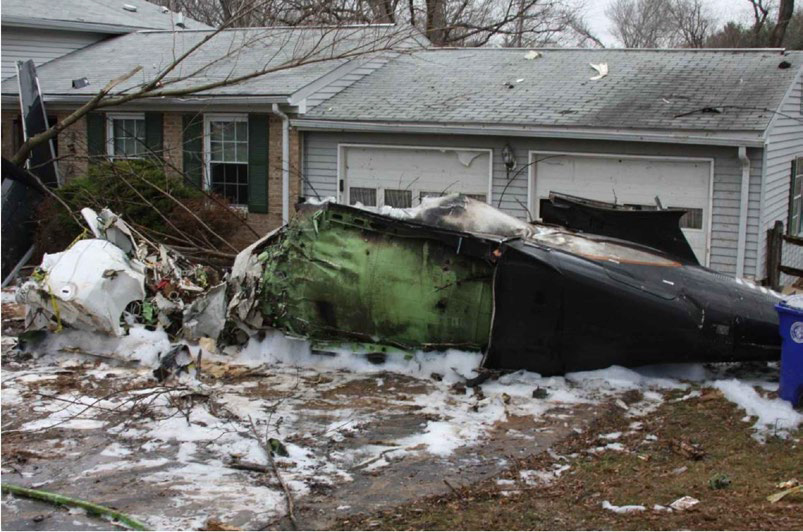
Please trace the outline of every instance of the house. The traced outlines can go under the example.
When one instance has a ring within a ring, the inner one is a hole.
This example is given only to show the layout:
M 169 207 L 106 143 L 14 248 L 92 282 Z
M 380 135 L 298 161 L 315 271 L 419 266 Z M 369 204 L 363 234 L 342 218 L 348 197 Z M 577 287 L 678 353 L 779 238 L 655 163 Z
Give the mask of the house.
M 375 69 L 388 59 L 386 48 L 419 46 L 421 42 L 413 32 L 390 25 L 359 26 L 329 28 L 257 28 L 224 30 L 214 35 L 213 30 L 143 30 L 104 40 L 41 65 L 37 71 L 45 105 L 58 121 L 94 96 L 105 84 L 141 66 L 135 75 L 115 88 L 116 92 L 130 90 L 153 78 L 176 58 L 204 42 L 161 81 L 165 96 L 140 100 L 92 112 L 59 134 L 57 152 L 61 174 L 67 179 L 84 174 L 93 161 L 156 155 L 164 162 L 166 172 L 184 175 L 198 186 L 221 194 L 243 210 L 249 224 L 258 232 L 268 231 L 287 219 L 300 194 L 299 135 L 289 124 L 288 115 L 296 115 Z M 19 117 L 18 87 L 16 77 L 2 82 L 2 129 L 9 132 Z M 1 150 L 5 158 L 14 153 L 21 139 L 4 133 Z M 215 86 L 219 82 L 274 68 L 280 69 L 236 84 Z M 208 89 L 184 95 L 182 90 L 203 85 Z M 87 83 L 72 83 L 85 78 Z
M 4 0 L 2 6 L 2 80 L 16 74 L 15 64 L 19 60 L 33 60 L 36 66 L 108 38 L 144 29 L 204 29 L 208 26 L 143 0 Z
M 334 197 L 342 203 L 415 207 L 423 197 L 458 191 L 488 202 L 521 219 L 538 219 L 540 202 L 554 191 L 650 209 L 660 206 L 688 209 L 682 228 L 701 263 L 722 272 L 760 279 L 765 278 L 766 232 L 779 219 L 793 235 L 803 232 L 803 126 L 801 112 L 803 52 L 763 49 L 744 50 L 428 49 L 422 37 L 389 25 L 330 28 L 258 28 L 225 30 L 190 56 L 166 81 L 169 90 L 233 77 L 304 56 L 312 62 L 197 93 L 144 100 L 90 114 L 59 137 L 59 162 L 63 175 L 80 175 L 93 159 L 139 156 L 137 145 L 161 155 L 167 171 L 181 172 L 202 187 L 224 194 L 247 211 L 248 222 L 261 233 L 287 219 L 297 199 Z M 99 42 L 40 66 L 39 77 L 46 104 L 60 118 L 92 96 L 102 85 L 138 66 L 144 67 L 120 89 L 144 82 L 181 52 L 205 37 L 212 30 L 139 31 Z M 16 80 L 2 82 L 3 130 L 18 116 Z M 13 138 L 3 135 L 3 156 L 13 153 Z M 90 85 L 73 87 L 73 80 L 86 78 Z
M 457 191 L 478 197 L 522 219 L 538 219 L 540 203 L 553 191 L 651 209 L 658 205 L 688 209 L 681 226 L 701 264 L 726 273 L 761 279 L 765 276 L 766 231 L 779 219 L 796 235 L 802 231 L 803 150 L 802 53 L 779 50 L 740 50 L 440 49 L 402 54 L 291 121 L 302 134 L 304 196 L 336 197 L 340 202 L 413 207 L 425 196 Z M 608 64 L 604 78 L 590 65 Z

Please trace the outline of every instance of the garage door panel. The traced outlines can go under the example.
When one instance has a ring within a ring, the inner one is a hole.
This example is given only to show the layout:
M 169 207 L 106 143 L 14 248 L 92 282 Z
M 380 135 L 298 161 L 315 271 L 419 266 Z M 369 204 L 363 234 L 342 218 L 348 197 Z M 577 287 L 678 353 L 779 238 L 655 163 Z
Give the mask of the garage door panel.
M 485 150 L 463 150 L 440 148 L 407 148 L 372 146 L 341 146 L 342 168 L 347 189 L 344 200 L 350 203 L 375 196 L 378 205 L 391 204 L 406 197 L 411 197 L 413 206 L 417 205 L 422 197 L 458 192 L 486 199 L 489 189 L 491 153 Z
M 565 155 L 533 154 L 533 210 L 538 214 L 541 200 L 547 198 L 550 192 L 569 194 L 597 200 L 627 205 L 656 206 L 656 195 L 664 207 L 689 209 L 690 213 L 682 219 L 683 231 L 700 262 L 706 264 L 710 207 L 710 187 L 711 163 L 706 161 Z

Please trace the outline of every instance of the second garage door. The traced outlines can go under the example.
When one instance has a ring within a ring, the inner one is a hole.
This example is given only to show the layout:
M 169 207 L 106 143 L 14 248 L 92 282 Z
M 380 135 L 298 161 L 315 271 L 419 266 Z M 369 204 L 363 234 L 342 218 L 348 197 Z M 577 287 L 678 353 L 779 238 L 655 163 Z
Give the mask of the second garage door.
M 404 208 L 419 205 L 421 198 L 459 192 L 483 201 L 489 201 L 491 170 L 491 151 L 482 149 L 426 148 L 410 148 L 369 145 L 340 145 L 341 201 L 351 204 L 361 203 L 366 206 L 388 206 Z
M 683 208 L 689 211 L 681 220 L 682 230 L 701 264 L 707 264 L 710 235 L 709 226 L 712 161 L 702 160 L 586 155 L 573 155 L 532 152 L 531 157 L 531 207 L 535 216 L 539 217 L 540 203 L 552 192 L 568 194 L 647 209 L 656 209 L 656 196 L 665 208 Z

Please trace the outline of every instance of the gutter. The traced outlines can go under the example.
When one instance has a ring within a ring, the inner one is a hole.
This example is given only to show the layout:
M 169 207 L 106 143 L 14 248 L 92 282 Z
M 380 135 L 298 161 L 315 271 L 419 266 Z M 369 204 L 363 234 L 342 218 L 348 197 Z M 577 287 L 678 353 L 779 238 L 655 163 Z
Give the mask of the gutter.
M 272 107 L 272 112 L 282 120 L 282 223 L 287 224 L 289 220 L 289 153 L 289 117 L 281 111 L 278 104 L 274 103 Z
M 747 156 L 747 150 L 745 146 L 738 147 L 738 157 L 742 165 L 742 174 L 741 183 L 740 202 L 737 250 L 736 277 L 743 277 L 744 273 L 744 263 L 746 247 L 747 225 L 747 219 L 749 200 L 750 160 Z
M 669 134 L 653 131 L 577 128 L 559 128 L 520 126 L 455 125 L 435 123 L 430 124 L 398 122 L 359 122 L 304 118 L 292 120 L 292 125 L 302 131 L 357 132 L 422 134 L 533 137 L 596 140 L 623 141 L 701 145 L 763 147 L 761 132 L 740 131 L 731 136 L 727 136 L 697 132 L 679 132 L 675 134 Z

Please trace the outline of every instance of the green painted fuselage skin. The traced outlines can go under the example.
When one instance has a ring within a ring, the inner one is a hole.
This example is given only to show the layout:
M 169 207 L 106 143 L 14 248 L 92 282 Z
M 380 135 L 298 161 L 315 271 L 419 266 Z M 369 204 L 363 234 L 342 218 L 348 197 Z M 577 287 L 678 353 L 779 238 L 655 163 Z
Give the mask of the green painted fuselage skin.
M 296 217 L 260 256 L 265 265 L 260 294 L 261 311 L 269 325 L 294 335 L 303 336 L 315 342 L 355 342 L 393 346 L 407 350 L 443 350 L 449 348 L 480 351 L 487 347 L 491 327 L 493 266 L 476 256 L 463 255 L 452 246 L 408 225 L 377 223 L 376 216 L 353 210 L 322 209 L 306 212 Z

